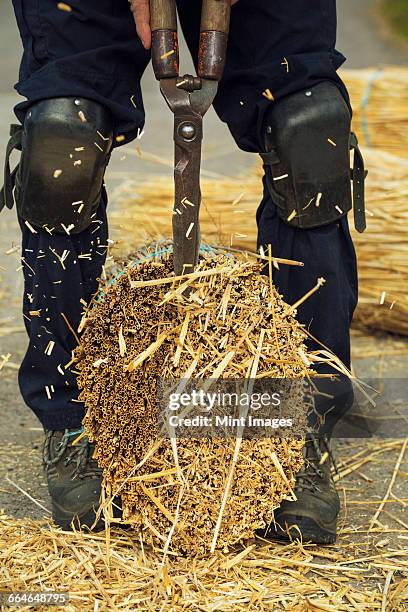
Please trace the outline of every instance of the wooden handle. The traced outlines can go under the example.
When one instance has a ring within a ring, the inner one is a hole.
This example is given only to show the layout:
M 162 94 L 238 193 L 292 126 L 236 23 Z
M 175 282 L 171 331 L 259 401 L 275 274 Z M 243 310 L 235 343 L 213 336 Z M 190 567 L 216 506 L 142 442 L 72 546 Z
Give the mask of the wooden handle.
M 199 52 L 198 73 L 201 78 L 219 81 L 221 80 L 224 69 L 226 57 L 230 18 L 231 5 L 230 0 L 203 0 Z
M 201 32 L 208 31 L 213 31 L 222 32 L 228 35 L 229 29 L 231 4 L 230 0 L 203 0 L 202 14 L 201 19 Z
M 150 23 L 152 32 L 159 30 L 168 30 L 177 31 L 177 24 L 176 5 L 175 0 L 150 0 Z
M 177 31 L 177 21 L 176 4 L 175 0 L 150 0 L 150 24 L 152 32 L 152 62 L 155 74 L 158 80 L 165 78 L 174 78 L 178 76 L 179 70 L 179 53 Z

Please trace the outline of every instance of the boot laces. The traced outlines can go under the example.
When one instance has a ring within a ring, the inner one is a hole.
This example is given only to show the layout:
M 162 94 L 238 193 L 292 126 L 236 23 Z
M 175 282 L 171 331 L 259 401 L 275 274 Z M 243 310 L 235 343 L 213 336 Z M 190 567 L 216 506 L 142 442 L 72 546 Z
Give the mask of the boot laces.
M 44 446 L 43 460 L 45 465 L 49 467 L 58 463 L 66 455 L 64 459 L 64 465 L 67 466 L 73 462 L 75 463 L 75 467 L 72 478 L 90 478 L 100 476 L 101 471 L 94 460 L 92 459 L 93 447 L 85 435 L 77 445 L 72 445 L 72 436 L 81 433 L 80 431 L 73 432 L 66 429 L 61 440 L 56 447 L 55 455 L 51 457 L 51 443 L 54 431 L 47 431 Z
M 313 492 L 317 492 L 321 490 L 319 485 L 327 476 L 327 472 L 322 467 L 322 461 L 323 457 L 327 452 L 327 460 L 329 465 L 334 467 L 337 474 L 337 467 L 330 446 L 327 436 L 318 437 L 312 433 L 305 443 L 305 460 L 304 465 L 297 475 L 296 480 L 299 488 Z

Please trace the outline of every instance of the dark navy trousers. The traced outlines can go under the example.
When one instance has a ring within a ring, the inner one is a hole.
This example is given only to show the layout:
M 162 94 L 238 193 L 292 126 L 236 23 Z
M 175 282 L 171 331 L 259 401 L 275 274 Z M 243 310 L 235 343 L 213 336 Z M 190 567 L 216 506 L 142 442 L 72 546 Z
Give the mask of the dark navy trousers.
M 98 101 L 110 109 L 115 123 L 115 136 L 124 135 L 121 144 L 131 141 L 145 122 L 140 79 L 151 57 L 138 40 L 128 0 L 70 0 L 71 11 L 60 10 L 54 0 L 12 0 L 24 48 L 17 91 L 26 99 L 15 108 L 18 119 L 23 122 L 27 110 L 34 101 L 53 97 L 78 96 Z M 52 235 L 39 229 L 34 233 L 21 220 L 23 269 L 25 278 L 24 318 L 29 338 L 29 346 L 19 372 L 20 387 L 24 400 L 47 429 L 61 429 L 80 426 L 84 414 L 83 406 L 78 402 L 74 368 L 65 366 L 70 362 L 82 310 L 97 289 L 107 248 L 106 194 L 103 194 L 95 224 L 77 236 Z M 336 72 L 345 59 L 335 48 L 336 32 L 336 0 L 240 0 L 233 8 L 226 69 L 214 106 L 221 119 L 227 123 L 239 147 L 250 152 L 260 152 L 260 131 L 265 111 L 270 103 L 261 93 L 268 88 L 276 99 L 326 80 L 334 81 L 348 102 L 347 92 Z M 293 303 L 310 289 L 322 275 L 327 284 L 299 308 L 299 320 L 325 345 L 350 365 L 349 327 L 357 301 L 357 280 L 355 255 L 346 220 L 319 229 L 303 230 L 291 227 L 278 218 L 275 206 L 266 190 L 257 215 L 260 244 L 272 244 L 274 256 L 304 261 L 305 268 L 282 267 L 274 272 L 274 280 L 287 302 Z M 177 0 L 180 21 L 192 55 L 196 59 L 201 8 L 201 0 Z

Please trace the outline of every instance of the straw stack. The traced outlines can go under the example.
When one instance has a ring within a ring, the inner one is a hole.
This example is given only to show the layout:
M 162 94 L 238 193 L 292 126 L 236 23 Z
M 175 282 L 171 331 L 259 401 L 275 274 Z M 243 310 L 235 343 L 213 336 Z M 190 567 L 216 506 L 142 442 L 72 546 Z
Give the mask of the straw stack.
M 364 154 L 369 171 L 366 194 L 368 229 L 361 235 L 352 229 L 357 251 L 360 280 L 360 301 L 354 322 L 361 326 L 404 334 L 408 334 L 408 298 L 406 290 L 406 282 L 408 271 L 408 237 L 406 231 L 408 216 L 408 161 L 379 150 L 365 149 Z M 256 249 L 256 230 L 255 213 L 261 198 L 261 173 L 258 165 L 252 174 L 232 179 L 202 180 L 203 200 L 201 219 L 203 240 L 211 244 L 223 244 L 252 251 Z M 131 244 L 140 245 L 154 238 L 169 237 L 171 233 L 171 214 L 173 195 L 172 177 L 152 177 L 141 184 L 125 183 L 119 193 L 117 210 L 112 215 L 114 225 L 121 228 L 119 248 L 128 252 Z M 142 203 L 149 202 L 148 211 Z
M 301 379 L 310 373 L 310 362 L 317 355 L 306 356 L 305 332 L 293 317 L 294 312 L 282 301 L 267 277 L 260 275 L 260 264 L 252 259 L 237 259 L 221 252 L 203 258 L 196 272 L 180 284 L 173 279 L 171 258 L 147 259 L 135 266 L 128 266 L 86 315 L 81 345 L 76 352 L 80 397 L 87 409 L 85 427 L 90 437 L 96 441 L 95 457 L 103 470 L 107 496 L 121 495 L 125 520 L 141 531 L 145 542 L 184 551 L 190 554 L 205 553 L 218 547 L 225 548 L 254 535 L 254 530 L 267 526 L 273 519 L 273 510 L 291 493 L 295 475 L 302 463 L 302 439 L 297 437 L 243 439 L 239 437 L 171 440 L 158 436 L 157 405 L 158 377 L 169 379 L 253 379 L 288 377 L 294 386 L 290 396 L 290 414 L 300 424 L 308 408 Z
M 262 186 L 259 166 L 250 174 L 245 176 L 205 179 L 201 181 L 203 199 L 201 207 L 200 220 L 202 239 L 210 244 L 241 248 L 251 251 L 256 250 L 256 228 L 255 213 L 262 194 Z M 149 176 L 138 182 L 130 181 L 124 182 L 115 194 L 116 207 L 111 211 L 111 226 L 116 243 L 118 257 L 125 257 L 134 247 L 138 248 L 155 240 L 168 239 L 172 232 L 172 216 L 174 193 L 174 184 L 170 174 L 163 176 Z
M 406 231 L 408 222 L 408 162 L 381 151 L 368 150 L 364 152 L 369 170 L 367 196 L 366 200 L 368 228 L 364 234 L 353 233 L 358 259 L 359 281 L 359 305 L 355 315 L 354 321 L 357 326 L 387 331 L 408 335 L 408 295 L 406 287 L 408 275 L 408 236 Z
M 359 138 L 360 144 L 369 147 L 377 147 L 407 159 L 408 150 L 408 69 L 400 67 L 389 66 L 380 68 L 370 68 L 363 70 L 342 70 L 340 73 L 348 88 L 354 112 L 353 127 Z

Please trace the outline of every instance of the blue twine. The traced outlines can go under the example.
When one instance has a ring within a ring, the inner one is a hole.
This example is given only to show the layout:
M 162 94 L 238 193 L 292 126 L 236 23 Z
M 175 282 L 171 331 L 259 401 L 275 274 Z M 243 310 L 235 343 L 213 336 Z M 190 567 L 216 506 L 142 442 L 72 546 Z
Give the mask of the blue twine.
M 173 250 L 173 246 L 158 250 L 148 254 L 141 259 L 135 260 L 129 264 L 126 268 L 115 275 L 107 284 L 106 289 L 110 288 L 113 285 L 126 273 L 128 267 L 133 268 L 148 259 L 163 255 L 169 253 Z M 200 247 L 200 251 L 214 253 L 216 253 L 216 249 L 215 249 L 209 245 L 203 244 Z M 106 291 L 102 288 L 95 301 L 100 304 L 101 299 L 106 295 Z M 93 306 L 96 307 L 96 304 Z
M 67 437 L 79 435 L 79 434 L 83 433 L 84 429 L 83 427 L 79 429 L 71 432 L 68 432 L 65 434 Z
M 367 87 L 362 100 L 361 105 L 362 116 L 361 117 L 362 130 L 365 140 L 365 144 L 371 148 L 371 141 L 368 129 L 368 123 L 366 115 L 366 109 L 368 105 L 370 98 L 371 92 L 374 84 L 381 74 L 383 70 L 379 69 L 372 75 L 368 82 Z

